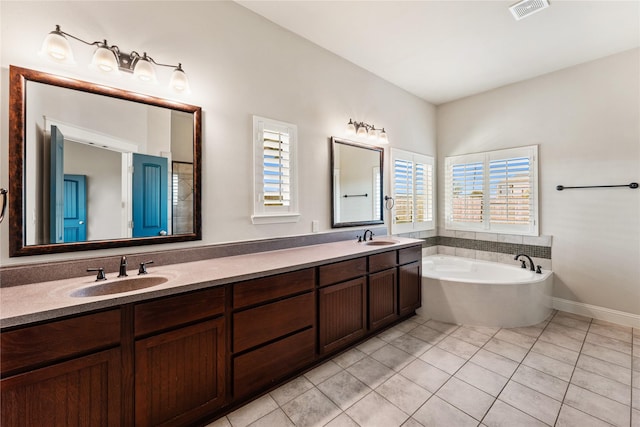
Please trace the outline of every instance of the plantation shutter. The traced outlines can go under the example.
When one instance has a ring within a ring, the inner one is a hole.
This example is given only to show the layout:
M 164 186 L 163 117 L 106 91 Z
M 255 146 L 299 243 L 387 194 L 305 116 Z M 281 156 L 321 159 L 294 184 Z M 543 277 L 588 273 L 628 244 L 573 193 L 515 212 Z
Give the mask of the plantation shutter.
M 484 185 L 483 162 L 472 162 L 470 163 L 454 163 L 450 165 L 452 200 L 452 208 L 451 217 L 454 222 L 469 223 L 483 223 L 484 211 Z
M 290 154 L 289 133 L 267 128 L 265 127 L 263 134 L 263 202 L 264 206 L 289 206 L 291 201 L 290 182 Z
M 531 197 L 532 185 L 531 163 L 529 157 L 517 157 L 504 159 L 491 160 L 489 164 L 490 196 L 490 222 L 498 224 L 512 224 L 527 225 L 530 221 L 533 208 L 533 198 Z
M 296 125 L 257 116 L 253 116 L 254 145 L 254 197 L 253 214 L 250 218 L 254 224 L 261 224 L 295 222 L 299 220 L 300 215 L 298 211 L 296 172 L 296 159 L 297 129 Z
M 393 234 L 430 229 L 434 227 L 434 200 L 433 196 L 434 188 L 434 166 L 432 157 L 395 149 L 392 149 L 393 179 L 392 185 L 394 202 L 393 215 L 391 226 Z
M 445 210 L 446 228 L 454 230 L 490 231 L 500 233 L 534 235 L 538 234 L 537 207 L 537 145 L 475 154 L 450 157 L 445 158 Z
M 411 223 L 413 220 L 413 162 L 402 159 L 396 159 L 394 163 L 394 190 L 395 212 L 394 222 L 397 224 Z
M 433 220 L 433 165 L 417 162 L 415 165 L 415 187 L 416 219 L 417 222 L 427 222 Z

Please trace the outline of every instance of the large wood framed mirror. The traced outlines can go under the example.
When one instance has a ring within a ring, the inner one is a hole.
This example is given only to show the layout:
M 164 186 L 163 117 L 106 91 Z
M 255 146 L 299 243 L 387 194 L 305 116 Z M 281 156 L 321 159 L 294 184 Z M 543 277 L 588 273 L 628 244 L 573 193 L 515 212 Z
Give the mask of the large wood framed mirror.
M 199 107 L 18 67 L 11 65 L 9 103 L 10 237 L 10 257 L 197 240 L 202 239 L 201 220 L 201 111 Z
M 379 147 L 363 145 L 352 141 L 331 137 L 332 205 L 332 228 L 383 224 L 383 148 Z

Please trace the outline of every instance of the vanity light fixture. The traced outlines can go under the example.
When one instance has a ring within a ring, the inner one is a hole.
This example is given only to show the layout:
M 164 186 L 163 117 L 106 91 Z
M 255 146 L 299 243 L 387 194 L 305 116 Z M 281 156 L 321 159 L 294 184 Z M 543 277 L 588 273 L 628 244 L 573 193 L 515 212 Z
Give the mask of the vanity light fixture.
M 350 118 L 349 122 L 346 127 L 346 134 L 352 136 L 363 137 L 367 137 L 372 140 L 380 144 L 388 144 L 388 136 L 384 128 L 380 129 L 376 129 L 374 125 L 363 122 L 354 121 Z
M 118 75 L 121 71 L 133 74 L 134 78 L 151 83 L 157 83 L 155 66 L 175 68 L 168 84 L 175 92 L 189 92 L 189 83 L 181 64 L 175 65 L 165 64 L 157 62 L 145 52 L 141 55 L 135 51 L 128 53 L 121 51 L 118 46 L 108 44 L 107 40 L 88 42 L 61 30 L 58 24 L 55 29 L 47 35 L 42 45 L 41 54 L 56 62 L 69 65 L 75 64 L 72 50 L 67 37 L 73 39 L 90 46 L 96 46 L 90 68 L 109 74 Z

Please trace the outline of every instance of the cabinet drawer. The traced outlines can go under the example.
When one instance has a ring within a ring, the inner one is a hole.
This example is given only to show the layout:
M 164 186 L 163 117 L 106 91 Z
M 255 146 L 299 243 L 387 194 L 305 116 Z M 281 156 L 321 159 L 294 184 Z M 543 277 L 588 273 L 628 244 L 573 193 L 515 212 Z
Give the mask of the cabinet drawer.
M 103 312 L 62 320 L 0 333 L 1 370 L 4 377 L 5 373 L 51 362 L 72 356 L 112 346 L 119 345 L 121 333 L 121 314 L 120 309 Z
M 264 388 L 308 365 L 315 360 L 315 328 L 311 328 L 235 358 L 233 362 L 233 372 L 234 398 L 237 399 Z
M 233 314 L 233 352 L 239 352 L 278 338 L 295 331 L 314 324 L 315 314 L 314 293 L 309 293 Z
M 312 290 L 314 286 L 314 269 L 312 268 L 244 282 L 233 285 L 233 307 L 238 308 L 268 301 L 308 290 Z
M 366 257 L 365 257 L 339 262 L 319 267 L 319 286 L 324 286 L 348 280 L 360 276 L 367 274 Z
M 402 265 L 421 260 L 422 256 L 422 246 L 416 246 L 408 248 L 398 250 L 398 260 L 400 265 Z
M 397 256 L 396 251 L 389 251 L 369 256 L 369 272 L 375 272 L 380 271 L 394 267 L 398 264 L 396 258 Z
M 149 302 L 142 303 L 135 306 L 135 315 L 134 325 L 135 335 L 139 336 L 163 330 L 221 314 L 224 312 L 225 288 L 221 287 L 214 288 L 182 295 L 169 297 Z

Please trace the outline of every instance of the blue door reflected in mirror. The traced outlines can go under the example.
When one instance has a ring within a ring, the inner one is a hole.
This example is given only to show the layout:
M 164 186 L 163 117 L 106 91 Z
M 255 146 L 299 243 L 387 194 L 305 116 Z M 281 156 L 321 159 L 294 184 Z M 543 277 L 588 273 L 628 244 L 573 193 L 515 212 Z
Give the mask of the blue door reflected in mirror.
M 167 158 L 133 153 L 133 197 L 132 201 L 133 209 L 133 237 L 146 237 L 166 235 L 168 217 L 167 213 L 168 193 L 168 163 Z

